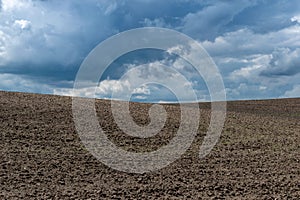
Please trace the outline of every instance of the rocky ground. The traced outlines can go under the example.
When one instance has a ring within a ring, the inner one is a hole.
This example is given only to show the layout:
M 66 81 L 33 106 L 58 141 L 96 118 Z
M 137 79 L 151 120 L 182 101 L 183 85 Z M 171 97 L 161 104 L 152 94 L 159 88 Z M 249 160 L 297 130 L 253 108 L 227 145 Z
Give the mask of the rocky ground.
M 106 166 L 92 156 L 82 143 L 75 129 L 71 111 L 72 99 L 68 97 L 5 92 L 0 92 L 0 199 L 146 199 L 296 199 L 300 199 L 300 99 L 288 99 L 253 101 L 243 101 L 229 102 L 226 121 L 220 140 L 210 154 L 202 159 L 198 159 L 199 147 L 208 127 L 210 116 L 210 103 L 200 103 L 201 113 L 201 118 L 197 136 L 190 148 L 182 157 L 165 168 L 154 172 L 139 174 L 120 172 Z M 168 113 L 168 117 L 165 126 L 156 136 L 146 139 L 134 138 L 123 133 L 114 122 L 111 114 L 109 101 L 97 100 L 96 106 L 98 110 L 99 123 L 107 133 L 108 138 L 119 147 L 128 151 L 139 152 L 153 151 L 168 143 L 178 129 L 180 109 L 178 105 L 164 105 Z M 141 125 L 147 125 L 149 120 L 148 112 L 150 105 L 144 104 L 132 103 L 130 108 L 135 121 Z

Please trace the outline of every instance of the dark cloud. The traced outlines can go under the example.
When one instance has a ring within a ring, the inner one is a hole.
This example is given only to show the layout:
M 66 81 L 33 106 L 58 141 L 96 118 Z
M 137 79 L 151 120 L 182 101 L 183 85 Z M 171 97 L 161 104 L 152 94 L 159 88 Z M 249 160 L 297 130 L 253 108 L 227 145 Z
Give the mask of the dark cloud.
M 89 0 L 55 1 L 49 0 L 13 1 L 8 5 L 3 5 L 5 1 L 0 0 L 0 52 L 0 74 L 10 74 L 31 80 L 35 83 L 41 83 L 54 85 L 58 87 L 64 87 L 64 81 L 72 81 L 82 61 L 95 46 L 110 36 L 122 31 L 145 26 L 160 26 L 178 30 L 202 42 L 212 56 L 216 56 L 220 68 L 225 75 L 226 85 L 233 91 L 234 87 L 240 87 L 244 92 L 240 91 L 239 95 L 247 97 L 272 96 L 271 91 L 259 93 L 255 96 L 255 91 L 259 90 L 261 82 L 253 80 L 260 78 L 271 79 L 275 77 L 299 75 L 299 50 L 300 46 L 299 25 L 295 17 L 300 17 L 300 0 L 276 0 L 272 1 L 258 0 L 205 0 L 201 1 L 195 0 L 103 0 Z M 125 63 L 129 63 L 134 59 L 138 62 L 155 57 L 159 60 L 159 56 L 153 53 L 140 53 L 138 59 L 130 57 L 120 59 L 112 64 L 116 65 L 106 75 L 115 78 L 125 71 L 113 70 Z M 288 84 L 290 90 L 297 82 L 296 78 L 293 82 L 281 81 L 276 80 L 281 83 L 275 87 L 272 82 L 265 82 L 263 87 L 280 88 L 281 96 L 286 88 L 280 86 Z M 240 74 L 249 74 L 247 78 L 234 80 L 226 79 L 233 71 L 240 71 Z M 270 60 L 265 61 L 269 55 L 273 55 Z M 7 83 L 3 88 L 10 88 Z M 16 76 L 13 80 L 19 80 Z M 9 80 L 10 75 L 5 78 Z M 245 85 L 241 84 L 245 80 Z
M 255 4 L 244 9 L 243 12 L 238 13 L 233 19 L 229 26 L 239 28 L 246 27 L 256 33 L 266 33 L 270 32 L 277 31 L 290 26 L 295 23 L 290 20 L 294 15 L 299 13 L 300 7 L 300 1 L 296 0 L 288 0 L 290 1 L 282 0 L 275 0 L 271 3 L 267 1 L 259 0 Z
M 50 62 L 45 64 L 41 67 L 40 65 L 33 64 L 29 62 L 25 63 L 12 63 L 7 67 L 4 66 L 0 67 L 0 74 L 5 74 L 5 73 L 25 76 L 30 77 L 34 77 L 41 78 L 41 80 L 46 79 L 58 81 L 70 81 L 74 80 L 79 67 L 70 66 L 66 66 L 59 63 Z M 42 68 L 44 70 L 36 70 Z
M 7 38 L 4 44 L 5 51 L 9 56 L 5 63 L 0 63 L 2 73 L 30 74 L 35 75 L 61 76 L 53 72 L 59 72 L 61 68 L 66 69 L 72 72 L 78 69 L 82 61 L 95 46 L 108 37 L 122 31 L 143 26 L 145 19 L 154 20 L 160 16 L 173 26 L 180 23 L 181 18 L 191 11 L 197 11 L 202 5 L 195 1 L 176 0 L 156 1 L 104 1 L 90 0 L 85 2 L 76 0 L 72 1 L 49 1 L 35 0 L 33 4 L 29 0 L 26 6 L 30 12 L 20 9 L 16 9 L 9 12 L 14 12 L 14 17 L 9 13 L 0 17 L 0 23 L 7 21 L 11 24 L 3 26 L 3 31 Z M 30 24 L 30 32 L 24 32 L 21 24 L 16 24 L 16 20 L 24 20 Z M 52 68 L 58 68 L 53 71 Z
M 181 19 L 189 13 L 192 12 L 196 12 L 205 6 L 198 1 L 174 0 L 163 0 L 165 1 L 157 0 L 146 1 L 134 0 L 127 0 L 118 4 L 117 8 L 111 15 L 112 22 L 118 29 L 118 30 L 122 31 L 143 26 L 145 25 L 145 20 L 149 20 L 152 21 L 158 19 L 162 19 L 168 25 L 171 27 L 176 27 L 181 25 Z
M 182 21 L 182 26 L 180 30 L 193 37 L 202 40 L 208 40 L 212 41 L 217 37 L 241 29 L 247 29 L 255 33 L 262 34 L 266 34 L 271 32 L 278 31 L 296 24 L 298 22 L 294 22 L 290 19 L 299 14 L 300 6 L 300 1 L 296 0 L 292 0 L 288 1 L 284 0 L 275 0 L 271 2 L 262 0 L 245 0 L 241 1 L 207 1 L 211 4 L 207 4 L 196 12 L 191 12 L 184 17 Z
M 241 12 L 246 8 L 253 5 L 253 1 L 247 0 L 243 0 L 241 1 L 223 1 L 215 2 L 199 10 L 195 13 L 190 13 L 183 18 L 183 26 L 181 30 L 185 33 L 197 38 L 201 40 L 208 40 L 213 41 L 217 37 L 227 32 L 233 31 L 234 27 L 230 26 L 230 24 L 236 15 L 237 15 Z

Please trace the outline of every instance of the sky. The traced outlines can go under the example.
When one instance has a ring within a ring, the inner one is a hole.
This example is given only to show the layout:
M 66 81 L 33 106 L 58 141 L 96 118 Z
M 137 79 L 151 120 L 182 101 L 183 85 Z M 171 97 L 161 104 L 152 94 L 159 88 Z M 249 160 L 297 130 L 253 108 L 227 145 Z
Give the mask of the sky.
M 135 28 L 148 27 L 160 27 L 179 31 L 199 42 L 213 59 L 222 75 L 228 100 L 285 98 L 300 97 L 300 0 L 140 0 L 0 0 L 0 90 L 48 94 L 90 96 L 93 91 L 89 88 L 83 88 L 79 91 L 73 91 L 74 80 L 81 64 L 90 52 L 100 43 L 115 34 Z M 97 98 L 110 98 L 112 92 L 117 93 L 120 99 L 130 96 L 134 101 L 175 101 L 176 97 L 173 92 L 160 85 L 142 85 L 132 89 L 131 81 L 143 79 L 146 81 L 148 76 L 159 76 L 165 74 L 164 68 L 159 68 L 161 64 L 167 65 L 176 69 L 190 80 L 199 101 L 210 101 L 210 96 L 204 81 L 198 76 L 194 76 L 195 72 L 187 62 L 180 58 L 159 50 L 147 49 L 129 53 L 120 57 L 113 62 L 100 81 L 97 90 Z M 189 101 L 191 93 L 186 90 L 184 85 L 174 76 L 160 77 L 173 86 Z M 136 70 L 120 79 L 125 73 L 141 65 L 145 67 Z

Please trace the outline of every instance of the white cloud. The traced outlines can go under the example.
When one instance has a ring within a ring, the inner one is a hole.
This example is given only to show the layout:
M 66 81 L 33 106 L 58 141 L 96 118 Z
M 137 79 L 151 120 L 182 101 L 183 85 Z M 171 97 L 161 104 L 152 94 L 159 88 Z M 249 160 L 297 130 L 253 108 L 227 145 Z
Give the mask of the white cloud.
M 102 80 L 97 88 L 92 88 L 87 85 L 87 87 L 76 90 L 68 89 L 56 89 L 54 92 L 55 94 L 72 96 L 76 96 L 104 98 L 108 98 L 112 97 L 114 99 L 129 100 L 133 98 L 137 100 L 160 101 L 174 101 L 173 95 L 175 94 L 179 101 L 195 101 L 197 97 L 194 95 L 198 95 L 198 99 L 201 100 L 209 98 L 203 91 L 199 91 L 192 86 L 196 83 L 185 79 L 181 73 L 177 70 L 164 65 L 166 61 L 159 62 L 159 60 L 142 65 L 128 65 L 128 71 L 118 80 Z
M 236 59 L 232 59 L 226 60 L 230 63 L 239 62 L 243 64 L 243 66 L 233 71 L 229 74 L 229 78 L 233 81 L 240 81 L 239 79 L 241 78 L 251 80 L 253 80 L 253 78 L 259 78 L 259 74 L 264 70 L 269 63 L 272 57 L 270 55 L 259 54 L 257 55 L 248 56 L 240 58 L 240 62 L 236 57 Z
M 230 32 L 218 37 L 213 41 L 205 41 L 201 43 L 213 57 L 222 70 L 229 99 L 254 98 L 275 98 L 283 95 L 286 89 L 300 82 L 295 78 L 299 73 L 300 67 L 300 28 L 299 24 L 292 24 L 291 26 L 271 32 L 265 33 L 256 33 L 246 28 L 240 29 L 236 31 Z
M 292 23 L 293 22 L 295 22 L 300 23 L 300 15 L 298 15 L 291 18 Z
M 27 20 L 22 19 L 20 20 L 15 20 L 14 25 L 15 25 L 22 29 L 23 30 L 30 30 L 31 26 L 31 22 Z
M 254 72 L 255 74 L 255 71 L 257 75 L 258 74 L 257 71 L 261 71 L 262 66 L 256 65 L 253 66 L 245 67 L 234 71 L 234 72 L 231 73 L 231 76 L 235 78 L 232 79 L 234 79 L 239 76 L 241 77 L 248 78 L 252 77 Z
M 267 76 L 278 75 L 292 75 L 296 74 L 300 72 L 300 48 L 298 48 L 294 50 L 292 50 L 288 48 L 278 48 L 272 53 L 270 62 L 266 69 L 262 72 L 262 74 Z
M 164 28 L 170 27 L 170 26 L 166 24 L 165 20 L 162 18 L 157 18 L 153 20 L 146 18 L 142 21 L 142 24 L 147 27 L 166 27 Z
M 250 55 L 252 54 L 272 52 L 276 48 L 284 47 L 296 48 L 300 46 L 300 25 L 295 25 L 288 27 L 281 30 L 264 34 L 255 33 L 247 29 L 241 29 L 233 32 L 229 32 L 223 35 L 216 38 L 213 42 L 207 41 L 201 42 L 204 47 L 211 55 L 216 56 L 220 55 L 225 56 L 239 57 L 245 55 Z
M 136 88 L 133 90 L 133 94 L 137 94 L 150 95 L 151 93 L 149 88 L 145 85 L 142 86 L 138 88 Z
M 259 86 L 259 90 L 266 90 L 268 88 L 265 86 Z
M 145 96 L 149 99 L 164 100 L 169 100 L 171 93 L 169 93 L 170 91 L 177 96 L 181 100 L 192 100 L 196 98 L 193 95 L 193 89 L 191 92 L 191 84 L 186 84 L 187 80 L 183 78 L 178 71 L 171 70 L 171 68 L 165 66 L 164 68 L 160 62 L 157 61 L 133 68 L 132 68 L 124 74 L 124 76 L 118 81 L 122 83 L 122 85 L 129 82 L 128 86 L 130 86 L 127 91 L 120 92 L 114 95 L 118 98 L 127 98 L 134 94 L 138 94 L 138 96 Z M 162 85 L 162 88 L 158 87 Z M 163 99 L 157 99 L 161 97 Z M 167 90 L 170 90 L 168 93 Z
M 17 75 L 9 74 L 0 74 L 0 90 L 12 90 L 13 87 L 13 91 L 24 92 L 43 93 L 45 93 L 52 94 L 53 90 L 53 88 L 46 84 L 39 83 L 27 77 L 22 77 Z
M 101 81 L 96 91 L 102 95 L 104 95 L 112 93 L 122 93 L 126 90 L 127 91 L 129 90 L 131 86 L 128 80 L 123 81 L 113 80 L 103 80 L 105 81 Z
M 26 0 L 2 0 L 2 7 L 3 11 L 10 11 L 26 8 L 28 7 L 28 2 L 30 1 Z
M 108 7 L 106 8 L 104 13 L 105 15 L 109 15 L 114 12 L 117 8 L 118 7 L 118 3 L 116 1 L 112 1 L 112 3 L 106 6 Z
M 6 34 L 2 31 L 0 29 L 0 57 L 4 58 L 5 56 L 6 58 L 6 51 L 5 44 L 7 39 L 8 39 Z M 3 65 L 4 63 L 3 64 L 4 60 L 2 59 L 0 59 L 0 65 Z
M 300 84 L 296 85 L 294 85 L 293 89 L 285 92 L 283 96 L 280 97 L 283 98 L 300 98 Z
M 91 87 L 85 87 L 80 89 L 74 90 L 71 88 L 56 88 L 53 90 L 53 94 L 57 95 L 77 97 L 86 97 L 93 98 L 98 97 L 95 94 L 95 88 Z M 103 98 L 102 96 L 101 98 Z

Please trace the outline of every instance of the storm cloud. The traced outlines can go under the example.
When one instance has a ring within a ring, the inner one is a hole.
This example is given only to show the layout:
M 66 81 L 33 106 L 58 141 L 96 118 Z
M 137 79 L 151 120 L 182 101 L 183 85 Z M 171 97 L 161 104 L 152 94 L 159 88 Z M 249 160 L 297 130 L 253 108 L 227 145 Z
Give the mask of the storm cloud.
M 206 0 L 202 1 L 190 0 L 147 0 L 143 1 L 133 0 L 68 0 L 64 1 L 52 0 L 0 0 L 0 76 L 0 89 L 4 90 L 23 91 L 31 92 L 69 94 L 61 92 L 70 90 L 76 74 L 82 62 L 91 50 L 98 44 L 114 34 L 134 28 L 152 26 L 170 28 L 184 33 L 201 43 L 212 57 L 220 69 L 223 76 L 229 99 L 262 98 L 273 98 L 282 97 L 298 91 L 299 80 L 300 40 L 300 2 L 296 0 L 276 0 L 272 1 L 256 0 L 228 1 Z M 107 76 L 111 78 L 110 84 L 120 84 L 114 77 L 120 77 L 125 71 L 112 68 Z M 156 54 L 146 55 L 153 62 Z M 16 84 L 21 81 L 24 86 Z M 300 94 L 294 94 L 291 96 L 300 96 Z M 127 63 L 118 63 L 122 66 Z M 44 87 L 35 87 L 40 84 Z

